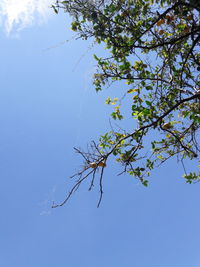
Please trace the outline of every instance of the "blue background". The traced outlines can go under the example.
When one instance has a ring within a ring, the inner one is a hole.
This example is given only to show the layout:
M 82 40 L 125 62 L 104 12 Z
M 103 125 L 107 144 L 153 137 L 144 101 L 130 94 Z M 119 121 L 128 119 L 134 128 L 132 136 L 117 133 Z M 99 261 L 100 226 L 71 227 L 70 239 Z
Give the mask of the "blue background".
M 96 209 L 99 187 L 89 193 L 87 183 L 81 187 L 64 207 L 51 210 L 52 201 L 62 201 L 73 182 L 68 179 L 81 165 L 81 160 L 73 151 L 74 146 L 85 147 L 90 140 L 95 139 L 109 128 L 108 114 L 113 110 L 104 104 L 106 96 L 113 95 L 113 87 L 97 94 L 94 90 L 90 80 L 94 69 L 93 53 L 104 53 L 102 48 L 96 47 L 89 49 L 93 41 L 70 40 L 74 34 L 70 31 L 69 19 L 61 14 L 53 17 L 46 25 L 29 28 L 20 33 L 19 38 L 6 37 L 2 31 L 0 35 L 1 46 L 0 55 L 1 60 L 0 67 L 0 173 L 1 180 L 0 193 L 1 214 L 0 219 L 0 266 L 5 267 L 78 267 L 126 266 L 147 267 L 200 267 L 199 247 L 200 243 L 199 184 L 187 185 L 182 177 L 183 170 L 174 159 L 154 172 L 148 188 L 144 188 L 137 180 L 125 175 L 117 176 L 119 171 L 114 162 L 107 166 L 104 181 L 104 196 L 100 208 Z

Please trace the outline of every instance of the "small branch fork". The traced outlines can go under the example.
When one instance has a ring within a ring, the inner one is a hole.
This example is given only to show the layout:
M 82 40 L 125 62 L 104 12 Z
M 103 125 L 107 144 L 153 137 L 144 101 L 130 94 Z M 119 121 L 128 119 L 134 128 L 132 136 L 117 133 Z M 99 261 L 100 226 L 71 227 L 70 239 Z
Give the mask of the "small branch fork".
M 91 191 L 94 185 L 94 183 L 96 176 L 100 169 L 99 182 L 99 188 L 100 196 L 98 202 L 97 207 L 99 207 L 101 203 L 103 194 L 103 179 L 104 169 L 106 166 L 106 162 L 107 156 L 103 155 L 100 151 L 98 146 L 97 145 L 93 140 L 89 151 L 88 152 L 84 152 L 77 148 L 74 148 L 75 151 L 83 157 L 84 161 L 84 165 L 82 170 L 70 177 L 71 178 L 78 177 L 74 185 L 68 193 L 64 201 L 59 204 L 55 204 L 55 203 L 52 204 L 52 208 L 56 208 L 65 205 L 72 195 L 78 189 L 82 182 L 88 178 L 89 176 L 93 176 L 89 186 L 88 190 Z

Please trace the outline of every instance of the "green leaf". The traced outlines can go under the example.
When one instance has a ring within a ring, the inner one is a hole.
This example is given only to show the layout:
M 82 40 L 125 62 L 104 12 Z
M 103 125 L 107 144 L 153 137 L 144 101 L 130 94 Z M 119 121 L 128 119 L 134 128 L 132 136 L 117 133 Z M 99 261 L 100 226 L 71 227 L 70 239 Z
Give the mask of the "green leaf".
M 56 5 L 53 5 L 51 6 L 56 14 L 58 14 L 58 9 L 54 6 Z
M 141 183 L 146 187 L 148 187 L 148 180 L 146 180 Z

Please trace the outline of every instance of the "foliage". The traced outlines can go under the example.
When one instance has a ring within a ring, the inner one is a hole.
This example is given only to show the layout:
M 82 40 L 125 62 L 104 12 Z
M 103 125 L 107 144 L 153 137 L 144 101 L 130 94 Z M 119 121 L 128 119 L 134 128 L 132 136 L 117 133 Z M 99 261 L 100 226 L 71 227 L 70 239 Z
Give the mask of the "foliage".
M 183 160 L 198 160 L 200 150 L 198 142 L 198 133 L 200 126 L 200 7 L 200 1 L 190 0 L 177 1 L 169 0 L 81 0 L 72 0 L 68 1 L 57 1 L 53 8 L 58 12 L 61 8 L 73 17 L 71 29 L 77 33 L 79 37 L 83 39 L 94 38 L 95 42 L 104 45 L 108 51 L 109 56 L 105 58 L 94 55 L 97 62 L 98 69 L 93 81 L 96 91 L 101 91 L 105 86 L 118 84 L 123 87 L 127 98 L 131 98 L 131 104 L 130 113 L 135 123 L 130 125 L 130 130 L 113 130 L 101 136 L 97 143 L 92 142 L 90 148 L 87 152 L 77 149 L 75 150 L 84 157 L 84 168 L 77 174 L 78 180 L 71 192 L 61 205 L 63 205 L 84 180 L 91 176 L 90 190 L 94 183 L 95 178 L 99 180 L 100 190 L 100 203 L 103 191 L 102 186 L 103 174 L 108 158 L 114 157 L 118 163 L 122 165 L 122 173 L 127 173 L 139 179 L 144 186 L 148 185 L 148 177 L 153 169 L 176 155 L 182 164 L 185 173 L 184 177 L 189 184 L 200 179 L 199 165 L 196 171 L 187 173 Z M 123 120 L 123 115 L 121 111 L 121 105 L 126 105 L 125 100 L 121 101 L 108 97 L 105 103 L 115 105 L 114 110 L 111 115 L 114 120 Z M 96 173 L 100 170 L 98 179 Z

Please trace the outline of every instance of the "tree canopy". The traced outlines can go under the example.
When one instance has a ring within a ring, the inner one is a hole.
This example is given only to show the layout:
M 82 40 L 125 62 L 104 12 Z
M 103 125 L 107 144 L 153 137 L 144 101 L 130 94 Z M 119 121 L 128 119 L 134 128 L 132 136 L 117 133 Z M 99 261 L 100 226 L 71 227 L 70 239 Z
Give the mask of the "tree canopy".
M 114 120 L 120 121 L 124 119 L 121 109 L 124 105 L 134 121 L 128 130 L 111 127 L 108 132 L 101 135 L 98 141 L 91 141 L 89 148 L 85 151 L 78 148 L 74 149 L 83 157 L 84 165 L 82 169 L 74 175 L 78 178 L 73 187 L 63 202 L 52 207 L 64 205 L 69 198 L 84 180 L 89 180 L 89 191 L 97 181 L 100 191 L 99 206 L 103 192 L 103 178 L 108 159 L 113 157 L 122 168 L 122 173 L 127 173 L 140 180 L 144 186 L 148 186 L 148 178 L 152 170 L 173 157 L 177 157 L 183 168 L 183 176 L 189 184 L 200 180 L 199 164 L 200 145 L 199 147 L 200 108 L 200 2 L 196 0 L 184 0 L 180 1 L 170 0 L 78 0 L 62 1 L 58 0 L 53 7 L 56 13 L 61 9 L 70 14 L 72 18 L 71 29 L 76 32 L 78 37 L 84 39 L 93 38 L 97 44 L 103 44 L 108 52 L 108 57 L 102 57 L 94 54 L 97 64 L 97 70 L 93 78 L 93 83 L 97 92 L 108 86 L 112 87 L 119 86 L 123 87 L 124 93 L 123 100 L 118 98 L 112 99 L 108 96 L 106 103 L 115 106 L 111 116 Z M 184 160 L 192 160 L 196 162 L 196 169 L 186 170 Z M 127 97 L 131 105 L 127 104 Z

